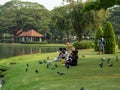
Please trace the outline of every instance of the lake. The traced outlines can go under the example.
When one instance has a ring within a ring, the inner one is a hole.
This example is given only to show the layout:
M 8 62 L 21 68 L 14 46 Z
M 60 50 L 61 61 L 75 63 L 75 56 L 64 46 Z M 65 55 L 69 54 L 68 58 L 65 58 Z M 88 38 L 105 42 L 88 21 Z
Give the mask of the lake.
M 0 59 L 5 58 L 16 56 L 29 54 L 40 53 L 44 53 L 55 52 L 59 50 L 59 47 L 55 47 L 49 46 L 51 47 L 44 46 L 46 47 L 41 46 L 43 47 L 37 46 L 31 45 L 33 46 L 27 45 L 29 46 L 23 45 L 2 45 L 4 44 L 0 45 Z

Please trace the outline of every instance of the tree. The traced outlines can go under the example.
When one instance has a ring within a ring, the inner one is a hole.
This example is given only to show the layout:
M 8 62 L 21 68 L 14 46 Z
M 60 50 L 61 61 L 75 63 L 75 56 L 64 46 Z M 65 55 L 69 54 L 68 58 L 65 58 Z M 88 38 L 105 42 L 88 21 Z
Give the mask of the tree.
M 102 37 L 103 35 L 103 30 L 101 26 L 100 25 L 96 32 L 95 38 L 94 47 L 95 51 L 98 51 L 99 50 L 98 41 L 101 35 Z
M 62 33 L 63 35 L 61 36 L 65 36 L 63 37 L 67 36 L 66 39 L 67 37 L 69 42 L 69 36 L 71 32 L 73 29 L 71 22 L 70 14 L 69 11 L 70 13 L 69 9 L 70 11 L 69 7 L 70 8 L 67 4 L 66 6 L 56 8 L 53 10 L 52 11 L 52 19 L 51 19 L 53 23 L 55 28 L 56 28 L 57 32 L 64 32 Z
M 11 1 L 6 3 L 0 7 L 0 23 L 1 25 L 0 32 L 5 32 L 10 33 L 15 35 L 17 31 L 21 29 L 26 30 L 33 29 L 37 30 L 42 33 L 44 34 L 45 33 L 49 32 L 49 31 L 48 27 L 49 29 L 50 18 L 50 14 L 48 10 L 42 5 L 35 3 L 27 2 L 23 2 L 19 0 L 13 0 Z
M 106 41 L 105 50 L 106 55 L 107 54 L 111 54 L 115 53 L 116 43 L 116 41 L 114 31 L 111 23 L 109 22 L 107 22 L 105 26 L 104 33 L 103 34 Z
M 106 10 L 107 8 L 112 7 L 115 5 L 120 5 L 120 0 L 89 0 L 91 1 L 88 0 L 88 2 L 86 2 L 84 9 L 84 11 L 96 10 L 100 10 L 102 8 Z
M 108 19 L 107 20 L 111 22 L 115 31 L 116 36 L 117 35 L 120 35 L 120 29 L 119 31 L 120 25 L 120 18 L 119 20 L 120 16 L 120 6 L 118 5 L 113 7 L 112 7 L 108 9 L 110 13 L 110 15 Z

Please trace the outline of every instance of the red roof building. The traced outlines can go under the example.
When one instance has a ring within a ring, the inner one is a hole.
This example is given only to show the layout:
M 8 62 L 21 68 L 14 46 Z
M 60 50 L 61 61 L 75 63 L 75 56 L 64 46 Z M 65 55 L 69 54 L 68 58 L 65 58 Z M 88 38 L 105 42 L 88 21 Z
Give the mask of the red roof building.
M 28 42 L 36 41 L 40 41 L 41 42 L 42 41 L 42 37 L 45 37 L 43 35 L 32 29 L 26 32 L 22 30 L 18 31 L 16 35 L 18 36 L 20 41 L 30 41 Z

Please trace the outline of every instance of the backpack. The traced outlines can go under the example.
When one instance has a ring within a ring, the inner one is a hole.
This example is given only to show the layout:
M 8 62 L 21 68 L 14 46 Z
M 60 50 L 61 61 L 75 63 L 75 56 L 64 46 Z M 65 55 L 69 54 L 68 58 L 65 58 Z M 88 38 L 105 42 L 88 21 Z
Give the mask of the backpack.
M 104 38 L 101 38 L 100 40 L 103 45 L 107 44 L 106 43 Z

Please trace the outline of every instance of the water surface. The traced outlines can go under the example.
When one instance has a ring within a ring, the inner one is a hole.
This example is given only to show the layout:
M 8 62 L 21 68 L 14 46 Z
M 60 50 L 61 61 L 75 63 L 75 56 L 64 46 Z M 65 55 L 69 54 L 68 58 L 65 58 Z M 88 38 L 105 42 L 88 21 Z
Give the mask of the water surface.
M 17 45 L 0 45 L 0 59 L 5 58 L 16 56 L 21 55 L 31 54 L 38 53 L 44 53 L 55 52 L 59 50 L 58 48 L 60 47 L 48 47 L 44 46 L 46 47 L 41 46 L 43 47 L 37 46 L 25 46 L 19 45 L 21 46 Z

